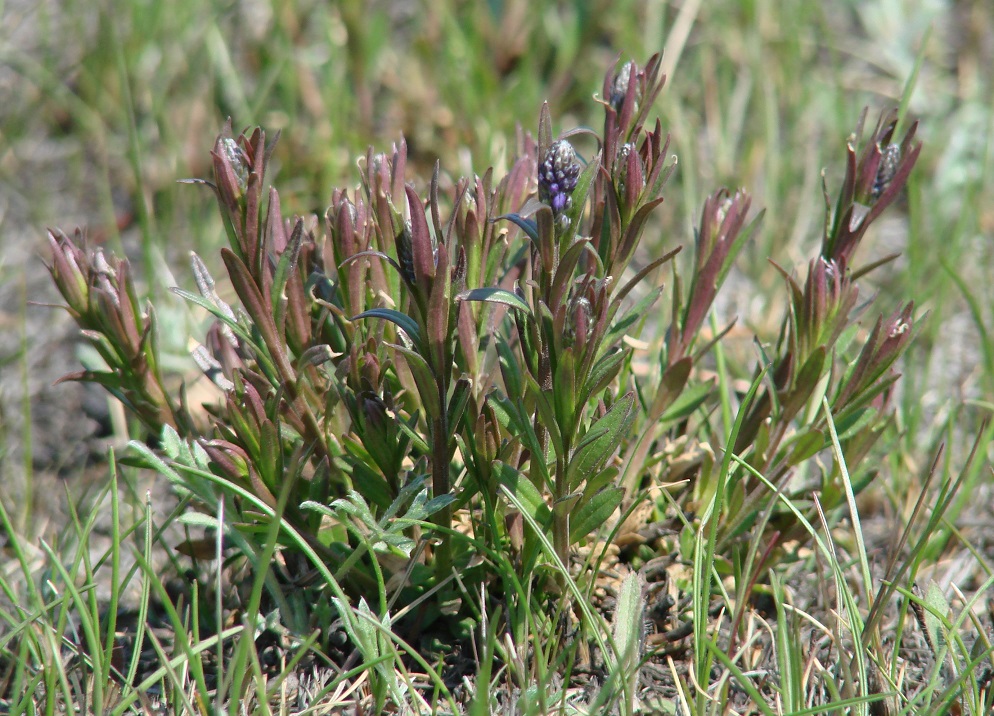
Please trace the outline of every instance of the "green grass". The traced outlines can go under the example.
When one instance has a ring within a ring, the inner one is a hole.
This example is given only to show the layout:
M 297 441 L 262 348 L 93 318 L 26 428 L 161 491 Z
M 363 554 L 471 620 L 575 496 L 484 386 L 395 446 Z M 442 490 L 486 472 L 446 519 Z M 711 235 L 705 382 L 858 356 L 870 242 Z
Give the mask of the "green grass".
M 994 77 L 990 72 L 994 11 L 984 6 L 923 10 L 910 1 L 856 3 L 616 2 L 376 3 L 360 12 L 358 3 L 112 2 L 1 8 L 0 57 L 12 99 L 0 112 L 0 183 L 37 231 L 83 215 L 93 237 L 130 256 L 144 293 L 156 300 L 166 367 L 188 366 L 188 335 L 203 339 L 203 315 L 168 292 L 173 283 L 193 289 L 187 254 L 195 250 L 218 276 L 225 235 L 211 193 L 175 180 L 210 176 L 209 148 L 223 122 L 283 131 L 268 179 L 280 187 L 284 216 L 325 209 L 331 187 L 356 184 L 355 162 L 369 144 L 384 152 L 404 134 L 410 147 L 409 177 L 423 190 L 436 160 L 453 176 L 508 165 L 518 125 L 535 134 L 538 106 L 549 101 L 555 134 L 576 126 L 600 126 L 602 112 L 590 99 L 617 52 L 641 62 L 661 48 L 668 81 L 655 107 L 679 164 L 635 263 L 641 265 L 692 238 L 704 198 L 716 185 L 745 186 L 766 214 L 759 232 L 736 259 L 731 299 L 717 306 L 712 331 L 738 316 L 740 329 L 714 356 L 720 412 L 688 418 L 715 451 L 717 485 L 701 488 L 693 510 L 666 490 L 645 496 L 679 533 L 634 551 L 633 567 L 671 553 L 669 627 L 691 626 L 686 639 L 645 647 L 640 628 L 653 603 L 629 572 L 603 610 L 593 606 L 619 525 L 592 545 L 582 571 L 570 570 L 534 522 L 536 511 L 505 486 L 494 498 L 519 507 L 538 567 L 530 573 L 486 540 L 494 515 L 449 533 L 458 554 L 475 552 L 514 594 L 497 603 L 453 577 L 411 597 L 370 556 L 385 551 L 369 532 L 354 561 L 373 566 L 365 600 L 357 601 L 341 586 L 354 562 L 332 563 L 284 515 L 290 487 L 273 507 L 248 489 L 226 503 L 216 476 L 160 465 L 187 494 L 194 478 L 202 489 L 165 514 L 134 496 L 137 470 L 108 457 L 106 490 L 69 511 L 69 523 L 37 529 L 29 511 L 44 509 L 28 457 L 23 471 L 9 467 L 8 454 L 30 455 L 32 405 L 4 404 L 25 417 L 19 454 L 5 447 L 0 484 L 26 479 L 22 504 L 0 487 L 4 559 L 0 576 L 0 713 L 139 712 L 160 704 L 175 713 L 332 713 L 362 704 L 363 712 L 468 713 L 795 713 L 878 713 L 871 704 L 886 701 L 891 714 L 991 711 L 990 617 L 980 608 L 992 594 L 989 514 L 994 404 L 994 252 Z M 924 149 L 905 195 L 871 231 L 857 267 L 897 250 L 903 255 L 861 288 L 860 301 L 878 291 L 880 312 L 914 299 L 918 335 L 902 361 L 892 420 L 871 454 L 880 473 L 856 496 L 833 424 L 825 461 L 841 465 L 839 508 L 788 496 L 784 485 L 727 451 L 764 349 L 776 341 L 786 301 L 782 280 L 767 258 L 796 274 L 821 241 L 823 169 L 830 188 L 842 181 L 844 142 L 864 104 L 876 110 L 903 104 L 907 120 L 919 119 Z M 444 645 L 406 629 L 416 614 L 436 613 L 439 595 L 459 604 L 465 678 L 454 679 Z M 733 551 L 717 516 L 745 479 L 768 487 L 746 540 Z M 186 558 L 172 535 L 184 530 L 219 556 L 236 539 L 244 561 Z M 302 564 L 325 589 L 327 604 L 309 604 L 281 579 Z M 58 185 L 49 191 L 31 148 L 41 142 L 64 156 Z M 178 601 L 154 551 L 169 555 L 170 571 L 198 575 Z M 579 605 L 579 620 L 541 595 L 553 581 Z M 788 544 L 778 543 L 777 516 L 789 512 L 801 526 Z M 109 512 L 112 529 L 106 551 L 91 550 L 93 532 Z M 229 623 L 222 598 L 231 590 L 243 592 L 239 618 Z M 251 540 L 229 526 L 245 518 L 263 525 Z M 653 326 L 669 324 L 666 304 L 642 336 L 659 349 Z M 439 527 L 420 513 L 403 526 L 430 531 Z M 290 547 L 305 556 L 291 568 L 279 560 Z M 666 697 L 643 687 L 665 673 Z M 19 268 L 3 265 L 0 279 L 11 285 Z M 264 646 L 276 633 L 281 645 L 267 657 Z M 30 36 L 13 31 L 22 21 L 37 29 Z M 340 504 L 315 507 L 335 517 Z M 406 577 L 422 579 L 413 559 Z

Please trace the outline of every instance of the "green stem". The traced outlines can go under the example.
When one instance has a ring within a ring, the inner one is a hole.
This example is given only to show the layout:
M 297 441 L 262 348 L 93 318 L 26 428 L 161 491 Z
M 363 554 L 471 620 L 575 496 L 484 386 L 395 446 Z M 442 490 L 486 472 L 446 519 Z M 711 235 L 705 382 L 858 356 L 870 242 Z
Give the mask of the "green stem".
M 432 479 L 433 497 L 448 494 L 450 489 L 449 478 L 450 456 L 444 393 L 440 386 L 440 403 L 443 407 L 441 416 L 434 418 L 432 422 Z M 452 523 L 452 506 L 448 505 L 436 513 L 433 521 L 440 529 L 440 542 L 437 548 L 435 558 L 435 569 L 436 577 L 439 582 L 448 577 L 452 566 L 452 555 L 451 542 L 448 532 Z
M 569 506 L 565 499 L 567 492 L 567 486 L 566 462 L 561 456 L 557 456 L 555 483 L 555 492 L 553 502 L 553 545 L 557 555 L 561 562 L 568 567 L 569 551 Z

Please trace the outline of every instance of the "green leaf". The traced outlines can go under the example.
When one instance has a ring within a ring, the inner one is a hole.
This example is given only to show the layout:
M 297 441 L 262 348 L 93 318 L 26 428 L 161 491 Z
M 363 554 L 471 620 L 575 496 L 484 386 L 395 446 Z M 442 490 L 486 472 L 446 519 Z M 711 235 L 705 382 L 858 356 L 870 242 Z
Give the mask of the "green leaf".
M 537 436 L 530 420 L 520 401 L 512 401 L 498 391 L 493 391 L 488 396 L 488 403 L 494 411 L 494 415 L 498 421 L 505 429 L 519 440 L 532 454 L 531 469 L 538 471 L 536 481 L 542 483 L 548 483 L 549 479 L 548 469 L 545 460 L 540 458 L 541 451 Z
M 586 498 L 572 511 L 570 519 L 570 543 L 573 544 L 604 524 L 611 516 L 620 504 L 624 496 L 624 490 L 619 487 L 608 487 L 597 492 Z
M 930 580 L 924 596 L 924 601 L 926 608 L 924 615 L 924 623 L 932 644 L 937 651 L 941 650 L 946 643 L 944 621 L 948 618 L 949 610 L 949 605 L 942 590 L 934 580 Z
M 419 412 L 415 411 L 409 421 L 397 420 L 397 427 L 410 439 L 415 450 L 425 455 L 430 454 L 431 451 L 426 438 L 416 431 L 418 422 Z
M 456 382 L 452 395 L 449 400 L 447 417 L 447 421 L 449 432 L 448 438 L 451 438 L 454 433 L 458 432 L 460 422 L 467 406 L 472 390 L 472 383 L 470 379 L 463 377 Z
M 423 508 L 424 520 L 430 517 L 437 512 L 450 505 L 456 501 L 456 497 L 451 494 L 444 494 L 432 498 L 423 504 Z
M 621 317 L 612 324 L 605 337 L 605 345 L 611 345 L 625 335 L 631 335 L 630 327 L 644 319 L 652 305 L 657 301 L 664 291 L 664 287 L 660 286 L 649 292 L 637 302 Z
M 557 455 L 563 455 L 564 448 L 562 435 L 555 410 L 549 396 L 555 391 L 549 390 L 542 390 L 534 379 L 528 374 L 527 379 L 530 392 L 534 399 L 542 424 L 548 431 L 551 443 Z M 545 455 L 534 455 L 533 459 L 545 459 Z
M 184 451 L 185 443 L 174 428 L 167 424 L 162 429 L 160 436 L 161 449 L 166 456 L 172 460 L 178 460 Z
M 348 456 L 347 461 L 351 469 L 352 483 L 365 499 L 379 507 L 385 509 L 390 506 L 393 496 L 390 486 L 382 475 L 367 464 L 366 460 L 372 461 L 372 459 L 359 443 L 350 438 L 346 437 L 342 442 Z
M 193 511 L 180 514 L 176 521 L 186 526 L 210 529 L 224 529 L 223 525 L 219 524 L 217 517 L 199 512 L 191 512 Z
M 507 396 L 514 402 L 524 397 L 523 379 L 521 369 L 514 351 L 504 337 L 499 334 L 495 336 L 500 368 Z
M 257 468 L 263 481 L 269 489 L 277 491 L 284 474 L 283 467 L 283 453 L 278 428 L 272 421 L 266 419 L 261 422 L 259 439 L 260 443 L 260 454 Z
M 574 428 L 574 416 L 577 412 L 578 408 L 576 400 L 576 367 L 573 348 L 567 348 L 560 355 L 554 371 L 552 396 L 556 413 L 556 422 L 567 435 L 571 438 Z
M 537 242 L 539 234 L 538 225 L 536 221 L 532 219 L 526 218 L 517 213 L 512 213 L 496 217 L 495 220 L 505 219 L 510 221 L 520 227 L 531 240 Z
M 693 361 L 688 355 L 666 368 L 662 376 L 653 401 L 649 415 L 651 421 L 660 420 L 665 411 L 671 407 L 675 407 L 675 401 L 681 395 L 687 384 L 693 365 Z M 709 386 L 704 397 L 711 391 Z
M 818 346 L 810 355 L 798 373 L 794 382 L 794 388 L 782 401 L 782 420 L 789 421 L 798 413 L 808 400 L 819 384 L 825 364 L 826 352 L 826 346 Z
M 476 301 L 501 304 L 513 308 L 520 310 L 526 313 L 530 313 L 530 307 L 523 299 L 513 292 L 504 289 L 493 287 L 487 288 L 479 288 L 466 291 L 459 294 L 456 298 L 461 301 Z
M 433 419 L 442 415 L 442 408 L 438 395 L 436 378 L 424 357 L 417 352 L 397 344 L 387 343 L 389 347 L 402 354 L 415 380 L 422 403 L 429 418 Z
M 642 644 L 646 603 L 643 587 L 643 579 L 638 572 L 630 572 L 622 584 L 612 625 L 613 639 L 615 650 L 615 659 L 610 662 L 609 669 L 616 678 L 623 679 L 627 682 L 626 698 L 632 698 L 635 693 L 639 671 L 638 667 Z
M 587 379 L 586 383 L 578 401 L 578 406 L 585 404 L 591 397 L 599 395 L 614 379 L 622 367 L 628 353 L 623 350 L 613 350 L 602 356 L 594 365 Z
M 590 243 L 590 239 L 578 239 L 563 253 L 557 266 L 553 283 L 550 304 L 554 306 L 560 305 L 570 286 L 573 272 L 582 254 L 587 248 Z
M 257 354 L 261 352 L 259 344 L 253 341 L 252 334 L 241 325 L 231 316 L 215 304 L 201 296 L 174 286 L 171 290 L 178 296 L 203 308 L 228 327 L 242 340 L 253 347 Z
M 818 453 L 825 445 L 825 437 L 822 431 L 815 429 L 810 429 L 796 439 L 788 460 L 788 465 L 797 465 Z
M 571 204 L 566 213 L 570 223 L 568 229 L 561 238 L 560 250 L 573 240 L 579 225 L 581 217 L 586 205 L 588 195 L 593 178 L 599 169 L 601 156 L 599 151 L 598 154 L 590 160 L 579 175 L 576 186 L 571 195 Z
M 677 399 L 660 415 L 659 422 L 666 423 L 683 420 L 696 410 L 705 400 L 711 392 L 713 387 L 712 383 L 699 383 L 683 391 Z
M 495 461 L 493 465 L 493 474 L 499 484 L 504 486 L 527 511 L 534 520 L 546 530 L 551 522 L 551 511 L 536 487 L 522 472 L 501 461 Z
M 592 425 L 589 432 L 580 443 L 570 462 L 568 469 L 570 487 L 573 488 L 602 466 L 612 452 L 616 449 L 627 432 L 634 418 L 634 392 L 629 392 L 619 399 L 606 414 Z
M 877 416 L 878 412 L 875 408 L 870 407 L 848 411 L 844 411 L 841 416 L 837 417 L 835 421 L 836 429 L 840 442 L 843 442 L 864 430 L 868 425 L 872 423 Z
M 285 287 L 297 262 L 302 244 L 303 219 L 298 219 L 293 230 L 287 246 L 280 256 L 273 278 L 273 282 L 271 290 L 272 305 L 274 314 L 278 316 L 281 309 L 281 300 L 284 296 Z
M 421 343 L 421 336 L 420 329 L 416 321 L 406 314 L 392 309 L 380 308 L 375 308 L 366 311 L 352 318 L 352 322 L 367 318 L 377 318 L 389 321 L 393 323 L 403 330 L 410 338 L 414 344 L 420 347 Z
M 582 489 L 586 499 L 612 484 L 616 483 L 620 470 L 618 467 L 611 465 L 599 471 L 593 476 L 588 478 Z

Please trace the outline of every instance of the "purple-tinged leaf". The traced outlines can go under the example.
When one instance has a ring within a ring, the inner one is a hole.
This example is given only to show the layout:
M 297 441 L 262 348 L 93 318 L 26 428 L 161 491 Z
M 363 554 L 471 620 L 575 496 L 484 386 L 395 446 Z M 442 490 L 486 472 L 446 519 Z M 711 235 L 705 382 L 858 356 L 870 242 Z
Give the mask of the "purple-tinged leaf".
M 411 225 L 411 237 L 412 265 L 416 283 L 423 296 L 430 296 L 432 284 L 435 277 L 436 269 L 435 252 L 423 205 L 419 197 L 412 187 L 406 185 L 406 189 Z
M 582 170 L 577 180 L 576 187 L 572 190 L 570 206 L 565 213 L 568 223 L 568 228 L 560 239 L 560 251 L 564 250 L 572 241 L 577 232 L 587 201 L 593 179 L 601 168 L 601 153 L 599 152 Z
M 455 433 L 461 430 L 459 425 L 470 399 L 472 392 L 472 381 L 466 377 L 461 377 L 456 383 L 453 389 L 453 393 L 449 401 L 447 415 L 447 423 L 450 433 L 448 437 L 450 440 Z
M 589 239 L 578 239 L 561 255 L 552 285 L 552 293 L 550 299 L 550 305 L 555 307 L 560 305 L 564 299 L 572 282 L 572 275 L 581 256 L 590 244 Z
M 654 260 L 644 267 L 612 297 L 613 302 L 620 302 L 624 300 L 634 287 L 638 285 L 647 275 L 663 264 L 671 260 L 682 250 L 683 246 L 679 246 L 665 254 L 659 258 Z
M 663 373 L 656 391 L 649 413 L 649 422 L 657 422 L 664 413 L 683 392 L 687 384 L 693 365 L 693 360 L 689 357 L 684 357 L 669 365 Z
M 432 365 L 444 375 L 447 384 L 451 366 L 450 313 L 452 308 L 451 293 L 451 278 L 446 247 L 440 245 L 438 253 L 437 272 L 430 286 L 431 290 L 426 315 L 427 340 L 432 358 Z
M 290 379 L 293 373 L 284 345 L 277 333 L 270 306 L 267 305 L 252 278 L 246 266 L 230 249 L 222 248 L 221 254 L 233 286 L 243 305 L 255 324 L 261 335 L 280 377 L 285 380 Z
M 784 422 L 790 421 L 802 409 L 817 387 L 823 376 L 827 352 L 825 346 L 818 346 L 808 357 L 804 364 L 791 382 L 792 383 L 785 395 L 781 396 L 781 414 L 778 418 Z

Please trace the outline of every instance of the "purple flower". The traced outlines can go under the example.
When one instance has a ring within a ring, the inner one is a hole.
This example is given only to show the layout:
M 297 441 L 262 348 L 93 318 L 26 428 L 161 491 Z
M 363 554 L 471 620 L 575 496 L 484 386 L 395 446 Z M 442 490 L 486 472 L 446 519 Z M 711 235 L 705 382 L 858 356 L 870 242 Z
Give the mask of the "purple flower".
M 575 151 L 571 144 L 565 140 L 558 140 L 552 144 L 540 165 L 538 179 L 540 199 L 549 205 L 557 217 L 571 207 L 571 194 L 577 186 L 580 170 Z

